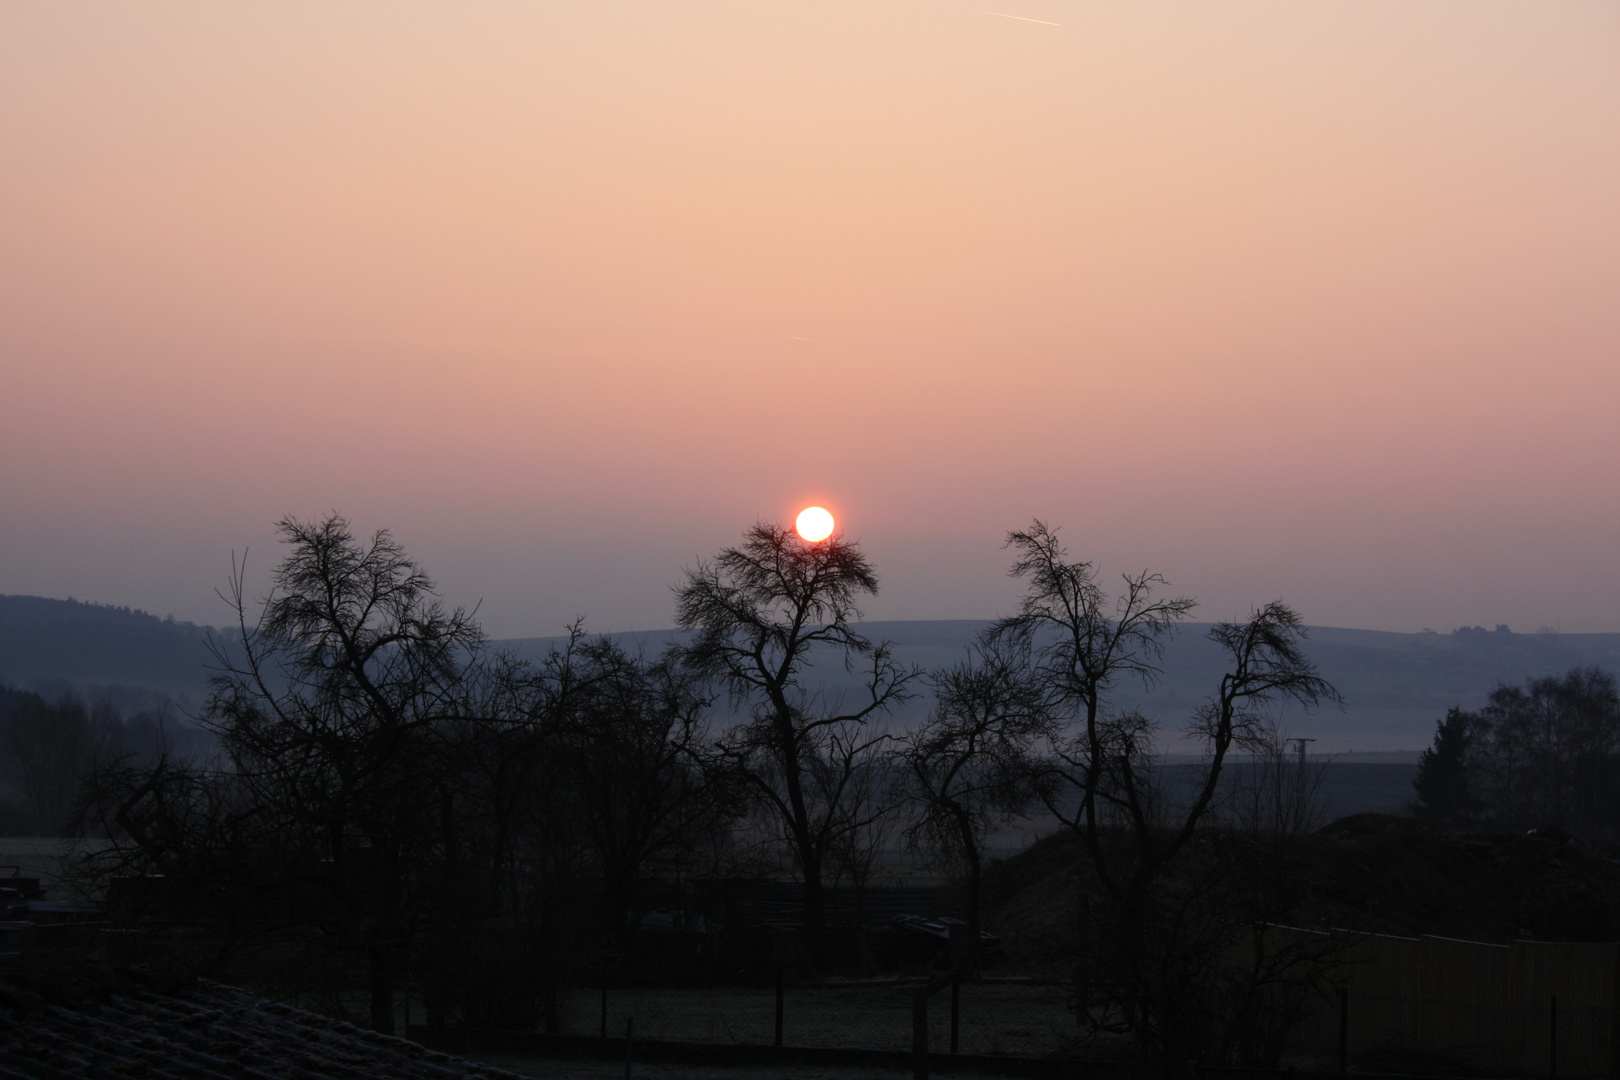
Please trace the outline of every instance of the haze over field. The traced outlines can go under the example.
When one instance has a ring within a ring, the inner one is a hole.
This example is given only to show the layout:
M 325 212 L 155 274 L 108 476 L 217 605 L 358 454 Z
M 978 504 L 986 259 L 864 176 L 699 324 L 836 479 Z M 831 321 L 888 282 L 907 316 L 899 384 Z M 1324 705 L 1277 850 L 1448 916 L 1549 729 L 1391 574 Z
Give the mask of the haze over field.
M 984 619 L 1011 609 L 1002 536 L 1036 516 L 1061 526 L 1071 550 L 1113 572 L 1154 567 L 1219 620 L 1281 595 L 1314 624 L 1406 631 L 1472 625 L 1620 631 L 1620 201 L 1620 9 L 1609 3 L 1092 4 L 1026 0 L 991 14 L 955 5 L 900 0 L 874 4 L 269 5 L 8 3 L 0 23 L 0 593 L 89 597 L 214 624 L 231 552 L 249 548 L 253 582 L 276 562 L 272 522 L 342 509 L 361 531 L 386 526 L 498 638 L 550 634 L 580 612 L 607 631 L 668 626 L 673 582 L 760 517 L 785 520 L 810 501 L 829 506 L 884 576 L 872 620 Z
M 1451 705 L 1477 709 L 1491 689 L 1583 665 L 1620 670 L 1620 634 L 1518 634 L 1474 628 L 1451 634 L 1402 634 L 1317 627 L 1309 632 L 1306 650 L 1345 697 L 1344 709 L 1284 710 L 1280 719 L 1291 735 L 1316 738 L 1313 753 L 1416 751 L 1430 744 L 1437 721 Z M 162 620 L 144 613 L 30 597 L 0 596 L 0 683 L 38 690 L 49 697 L 71 688 L 93 698 L 106 697 L 127 711 L 152 707 L 170 695 L 185 713 L 197 710 L 206 695 L 206 681 L 216 663 L 208 650 L 208 636 L 223 645 L 231 632 Z M 1174 636 L 1163 660 L 1164 677 L 1148 691 L 1128 680 L 1120 687 L 1119 704 L 1143 708 L 1173 733 L 1216 686 L 1225 668 L 1223 655 L 1205 638 L 1206 626 L 1191 623 Z M 987 624 L 980 620 L 869 622 L 860 628 L 873 639 L 894 641 L 900 662 L 936 670 L 961 662 L 974 635 Z M 850 702 L 861 700 L 861 680 L 829 656 L 808 670 L 805 685 Z M 491 648 L 536 661 L 564 641 L 559 637 L 494 640 Z M 676 637 L 672 630 L 626 635 L 628 646 L 654 656 Z M 911 728 L 926 713 L 930 700 L 926 693 L 896 710 L 895 729 Z

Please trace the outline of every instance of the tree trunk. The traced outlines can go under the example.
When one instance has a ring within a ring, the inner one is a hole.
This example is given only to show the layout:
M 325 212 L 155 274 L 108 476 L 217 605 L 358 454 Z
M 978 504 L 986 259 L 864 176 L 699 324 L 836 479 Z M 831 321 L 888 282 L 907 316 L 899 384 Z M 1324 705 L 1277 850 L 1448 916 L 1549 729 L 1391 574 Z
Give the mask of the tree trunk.
M 394 993 L 397 980 L 397 949 L 390 943 L 375 943 L 368 947 L 368 985 L 370 996 L 370 1019 L 372 1030 L 391 1035 L 395 1033 Z
M 804 946 L 806 953 L 819 972 L 825 965 L 824 947 L 825 943 L 825 892 L 822 880 L 820 862 L 815 852 L 801 856 L 801 866 L 804 878 Z
M 966 847 L 968 870 L 966 909 L 967 936 L 966 955 L 962 958 L 959 969 L 962 973 L 977 976 L 977 957 L 980 945 L 981 921 L 982 860 L 976 846 L 970 843 Z
M 825 917 L 825 901 L 821 875 L 820 854 L 811 832 L 810 817 L 804 796 L 798 733 L 795 728 L 784 698 L 776 694 L 777 717 L 775 722 L 776 752 L 780 757 L 791 816 L 790 825 L 803 876 L 804 948 L 812 963 L 819 968 L 823 966 L 822 946 Z

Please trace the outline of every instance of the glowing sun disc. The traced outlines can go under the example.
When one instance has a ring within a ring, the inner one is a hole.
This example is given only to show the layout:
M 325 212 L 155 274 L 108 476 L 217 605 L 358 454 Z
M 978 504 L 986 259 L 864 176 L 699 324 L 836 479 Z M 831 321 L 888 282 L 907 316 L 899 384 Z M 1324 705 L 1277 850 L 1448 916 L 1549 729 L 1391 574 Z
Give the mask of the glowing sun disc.
M 795 527 L 800 536 L 806 541 L 813 543 L 821 541 L 831 535 L 834 529 L 834 518 L 830 512 L 820 506 L 812 506 L 801 511 L 796 518 Z

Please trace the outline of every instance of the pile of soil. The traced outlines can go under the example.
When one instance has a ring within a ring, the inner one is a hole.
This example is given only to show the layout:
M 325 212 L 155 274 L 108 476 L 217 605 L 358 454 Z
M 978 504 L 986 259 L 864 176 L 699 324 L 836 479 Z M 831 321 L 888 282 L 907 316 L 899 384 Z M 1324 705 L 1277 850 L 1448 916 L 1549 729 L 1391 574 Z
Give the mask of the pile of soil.
M 1527 835 L 1475 835 L 1450 833 L 1409 817 L 1381 814 L 1359 814 L 1337 820 L 1296 844 L 1286 855 L 1304 885 L 1300 905 L 1288 921 L 1299 926 L 1413 936 L 1428 934 L 1484 942 L 1504 943 L 1515 940 L 1606 942 L 1620 938 L 1620 847 L 1582 842 L 1550 829 Z M 1087 864 L 1082 845 L 1071 835 L 1058 833 L 987 869 L 984 907 L 986 927 L 1002 937 L 1006 965 L 1035 972 L 1054 957 L 1074 931 Z
M 1427 934 L 1494 943 L 1522 940 L 1585 942 L 1613 940 L 1620 929 L 1620 848 L 1584 843 L 1552 829 L 1517 835 L 1453 834 L 1407 817 L 1364 813 L 1332 822 L 1302 847 L 1301 862 L 1313 895 L 1312 926 L 1339 925 L 1392 934 Z

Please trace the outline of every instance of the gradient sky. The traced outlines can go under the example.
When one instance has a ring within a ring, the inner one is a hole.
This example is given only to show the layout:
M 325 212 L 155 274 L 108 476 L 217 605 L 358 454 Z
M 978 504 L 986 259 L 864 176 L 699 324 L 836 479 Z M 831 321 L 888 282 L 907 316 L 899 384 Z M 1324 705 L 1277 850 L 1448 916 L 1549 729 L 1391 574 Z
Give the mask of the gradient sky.
M 342 509 L 360 529 L 387 527 L 497 636 L 550 634 L 577 612 L 599 630 L 668 626 L 673 581 L 752 522 L 821 501 L 868 550 L 885 582 L 872 618 L 990 617 L 1012 604 L 1002 535 L 1038 515 L 1107 570 L 1157 568 L 1217 619 L 1281 595 L 1317 624 L 1402 630 L 1475 624 L 1620 632 L 1620 7 L 1612 3 L 1092 3 L 1026 0 L 974 3 L 28 4 L 0 6 L 0 592 L 102 600 L 215 624 L 233 549 L 268 567 L 276 518 Z

